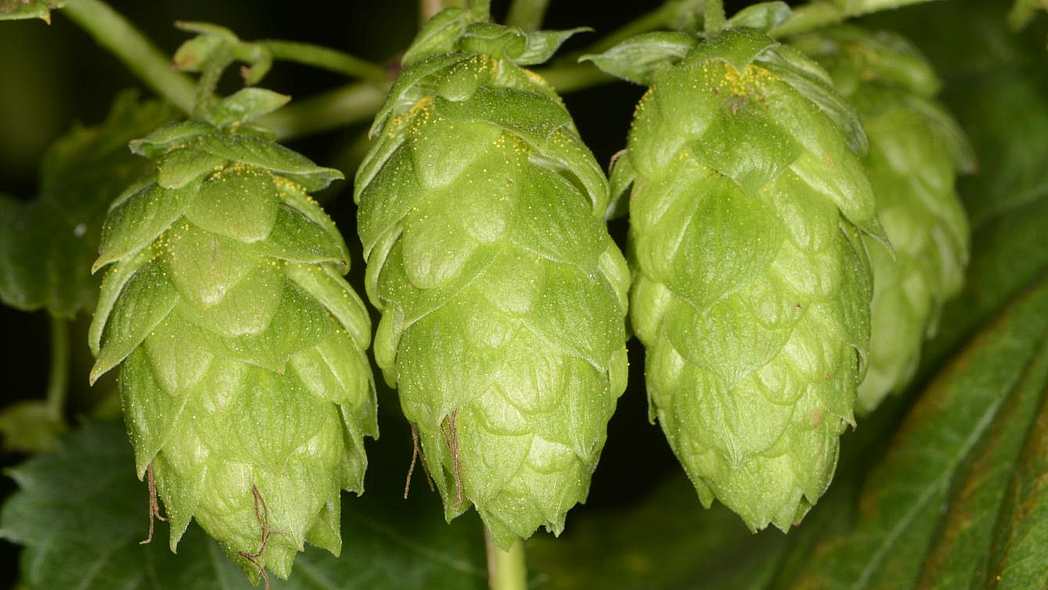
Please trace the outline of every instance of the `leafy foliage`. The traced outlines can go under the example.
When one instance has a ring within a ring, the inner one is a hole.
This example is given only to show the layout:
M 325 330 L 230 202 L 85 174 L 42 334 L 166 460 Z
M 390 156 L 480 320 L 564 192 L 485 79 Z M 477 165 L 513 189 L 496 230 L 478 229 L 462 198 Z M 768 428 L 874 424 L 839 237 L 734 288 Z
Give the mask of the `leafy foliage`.
M 125 92 L 117 98 L 105 122 L 96 127 L 76 127 L 53 145 L 45 157 L 40 170 L 40 197 L 22 206 L 0 194 L 0 298 L 6 304 L 25 310 L 44 308 L 56 316 L 71 317 L 81 310 L 91 309 L 97 300 L 100 278 L 91 276 L 91 263 L 97 255 L 102 223 L 110 203 L 133 181 L 148 171 L 149 163 L 128 151 L 128 142 L 149 132 L 171 118 L 171 109 L 155 101 L 141 102 L 133 92 Z
M 21 490 L 7 501 L 0 513 L 0 537 L 27 546 L 22 555 L 22 580 L 29 590 L 111 590 L 118 587 L 146 590 L 249 590 L 252 586 L 236 564 L 200 529 L 191 525 L 174 555 L 159 538 L 143 545 L 147 532 L 149 495 L 146 486 L 134 477 L 132 450 L 120 424 L 89 423 L 65 440 L 59 452 L 34 458 L 11 472 Z M 336 558 L 320 548 L 310 548 L 296 560 L 295 575 L 288 581 L 274 580 L 272 590 L 343 590 L 439 588 L 449 590 L 480 590 L 485 587 L 482 541 L 478 525 L 473 518 L 447 526 L 433 497 L 419 496 L 407 502 L 395 497 L 372 494 L 367 498 L 345 500 L 343 510 L 344 557 Z

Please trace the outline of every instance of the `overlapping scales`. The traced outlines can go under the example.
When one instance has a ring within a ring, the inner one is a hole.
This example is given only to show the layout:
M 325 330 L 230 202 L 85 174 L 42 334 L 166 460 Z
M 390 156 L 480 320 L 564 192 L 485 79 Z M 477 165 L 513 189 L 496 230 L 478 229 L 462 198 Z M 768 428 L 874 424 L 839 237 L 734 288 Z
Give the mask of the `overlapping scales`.
M 956 174 L 974 169 L 973 157 L 962 130 L 947 112 L 933 100 L 940 84 L 930 65 L 906 40 L 887 33 L 870 33 L 854 27 L 841 27 L 797 40 L 797 46 L 824 64 L 843 94 L 855 104 L 868 134 L 870 149 L 864 161 L 877 198 L 878 216 L 894 248 L 894 255 L 878 242 L 867 240 L 875 280 L 874 285 L 869 369 L 858 393 L 858 409 L 864 413 L 874 410 L 889 392 L 906 387 L 916 371 L 924 339 L 934 334 L 941 305 L 961 289 L 969 248 L 968 220 L 955 189 Z
M 165 127 L 133 145 L 135 151 L 156 159 L 156 175 L 126 192 L 113 206 L 106 221 L 96 269 L 110 264 L 89 336 L 97 361 L 91 373 L 92 380 L 119 365 L 121 394 L 140 479 L 151 466 L 171 525 L 172 551 L 193 518 L 250 571 L 262 566 L 286 578 L 296 553 L 306 540 L 338 554 L 340 550 L 340 489 L 362 492 L 366 459 L 362 437 L 377 436 L 375 389 L 365 352 L 370 339 L 370 322 L 363 303 L 341 276 L 348 270 L 348 252 L 333 222 L 307 194 L 341 176 L 267 140 L 245 135 L 229 135 L 198 121 Z
M 631 318 L 635 332 L 647 348 L 646 372 L 651 408 L 706 506 L 716 497 L 757 530 L 773 523 L 784 531 L 801 518 L 829 486 L 837 459 L 839 434 L 852 422 L 856 387 L 863 375 L 869 335 L 870 280 L 860 231 L 880 236 L 870 184 L 854 151 L 865 143 L 860 130 L 818 66 L 754 29 L 732 29 L 695 47 L 681 62 L 655 72 L 654 83 L 638 105 L 624 162 L 637 173 L 630 202 L 630 257 L 636 273 L 631 296 Z
M 389 383 L 397 385 L 403 411 L 420 432 L 424 459 L 440 490 L 449 519 L 475 505 L 496 544 L 504 548 L 543 525 L 559 533 L 568 510 L 586 497 L 591 475 L 605 441 L 606 425 L 626 384 L 625 318 L 629 275 L 624 259 L 603 227 L 602 216 L 608 200 L 606 180 L 555 94 L 541 79 L 505 59 L 461 51 L 430 56 L 405 70 L 375 125 L 376 143 L 357 175 L 358 226 L 367 261 L 367 294 L 383 314 L 376 334 L 375 356 Z

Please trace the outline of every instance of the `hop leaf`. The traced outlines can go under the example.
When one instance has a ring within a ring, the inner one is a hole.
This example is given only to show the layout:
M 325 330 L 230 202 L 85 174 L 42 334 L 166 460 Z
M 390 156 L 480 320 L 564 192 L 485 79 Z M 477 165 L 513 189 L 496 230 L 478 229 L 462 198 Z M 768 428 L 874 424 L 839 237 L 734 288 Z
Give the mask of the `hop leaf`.
M 826 66 L 841 91 L 856 105 L 869 138 L 870 149 L 865 162 L 877 200 L 878 216 L 894 248 L 894 255 L 874 240 L 866 240 L 875 276 L 874 287 L 869 369 L 857 395 L 860 412 L 871 412 L 890 391 L 906 387 L 916 370 L 923 340 L 934 333 L 942 303 L 960 291 L 969 254 L 968 220 L 954 188 L 957 170 L 969 171 L 975 166 L 963 133 L 942 107 L 930 100 L 940 85 L 929 64 L 904 39 L 886 33 L 870 34 L 856 28 L 844 27 L 798 40 L 796 45 Z
M 225 133 L 207 124 L 192 121 L 163 128 L 132 146 L 155 159 L 156 174 L 130 189 L 114 204 L 105 223 L 97 267 L 109 266 L 90 333 L 92 349 L 97 358 L 91 380 L 120 364 L 120 389 L 140 479 L 151 466 L 171 524 L 171 548 L 176 546 L 192 517 L 249 571 L 264 567 L 285 578 L 304 540 L 339 553 L 339 489 L 362 491 L 366 460 L 362 437 L 377 436 L 374 386 L 365 353 L 371 328 L 363 303 L 340 276 L 348 269 L 348 252 L 334 224 L 305 191 L 321 188 L 342 174 L 316 166 L 300 155 L 260 138 Z
M 773 523 L 784 531 L 802 517 L 827 488 L 836 464 L 839 434 L 853 421 L 855 389 L 863 374 L 868 345 L 870 285 L 858 229 L 880 237 L 872 193 L 860 161 L 848 146 L 861 147 L 866 141 L 846 104 L 832 89 L 829 78 L 814 63 L 755 29 L 735 28 L 694 47 L 678 64 L 654 71 L 654 83 L 638 105 L 626 152 L 615 164 L 632 169 L 630 252 L 636 274 L 631 295 L 631 320 L 636 333 L 647 349 L 646 376 L 652 411 L 707 507 L 715 497 L 739 514 L 753 530 Z
M 449 520 L 474 504 L 497 545 L 505 548 L 542 525 L 559 533 L 568 509 L 584 499 L 606 435 L 606 425 L 626 382 L 625 326 L 628 268 L 601 221 L 608 199 L 607 182 L 555 93 L 543 80 L 512 62 L 514 53 L 498 44 L 517 37 L 486 25 L 469 36 L 469 46 L 503 47 L 501 57 L 464 50 L 439 53 L 428 50 L 401 74 L 374 126 L 376 142 L 357 175 L 358 226 L 368 264 L 368 295 L 383 314 L 376 336 L 375 358 L 390 383 L 398 385 L 404 413 L 420 432 L 425 463 L 440 489 Z M 432 44 L 433 35 L 423 32 L 420 43 Z
M 135 92 L 124 92 L 117 97 L 105 122 L 96 127 L 75 127 L 51 146 L 41 166 L 39 198 L 21 205 L 0 195 L 0 284 L 0 301 L 26 311 L 44 308 L 55 316 L 72 317 L 82 309 L 91 309 L 98 298 L 99 280 L 90 274 L 91 262 L 97 254 L 102 223 L 109 205 L 130 182 L 148 172 L 148 163 L 128 152 L 126 143 L 171 120 L 171 111 L 159 103 L 139 101 Z

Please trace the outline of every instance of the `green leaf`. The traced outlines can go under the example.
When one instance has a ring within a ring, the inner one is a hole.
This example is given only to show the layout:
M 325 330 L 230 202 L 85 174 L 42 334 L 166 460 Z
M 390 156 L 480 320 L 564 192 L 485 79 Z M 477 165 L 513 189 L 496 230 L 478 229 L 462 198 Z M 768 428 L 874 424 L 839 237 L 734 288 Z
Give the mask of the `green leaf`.
M 813 31 L 855 17 L 914 4 L 929 2 L 933 0 L 814 0 L 803 5 L 793 9 L 791 16 L 781 24 L 773 28 L 769 33 L 775 37 L 783 37 Z
M 614 219 L 628 215 L 629 211 L 629 196 L 630 190 L 637 177 L 637 173 L 630 158 L 624 157 L 628 152 L 624 150 L 613 156 L 609 182 L 610 188 L 610 200 L 605 215 L 606 220 Z
M 769 31 L 784 22 L 790 15 L 790 7 L 785 2 L 774 1 L 755 4 L 747 7 L 734 14 L 726 23 L 728 27 L 745 27 L 754 28 L 764 31 Z
M 1048 378 L 1048 348 L 1042 347 L 1041 352 L 1030 364 L 1014 392 L 1005 401 L 969 464 L 961 473 L 960 485 L 934 543 L 925 560 L 917 587 L 944 589 L 976 586 L 985 581 L 985 569 L 996 518 L 1032 420 L 1042 400 Z M 1035 434 L 1025 444 L 1029 447 L 1039 442 Z M 1020 468 L 1019 475 L 1029 474 L 1029 469 Z
M 0 20 L 18 20 L 23 19 L 38 18 L 50 24 L 50 14 L 51 10 L 62 8 L 65 4 L 65 0 L 0 0 Z
M 211 116 L 216 125 L 223 127 L 252 120 L 277 110 L 289 102 L 291 97 L 268 90 L 259 88 L 245 88 L 221 100 L 216 106 Z
M 57 453 L 33 458 L 10 472 L 21 489 L 8 500 L 0 513 L 0 538 L 26 546 L 21 557 L 21 582 L 30 590 L 112 590 L 119 587 L 152 590 L 248 590 L 253 587 L 234 562 L 194 524 L 180 542 L 178 555 L 172 554 L 163 541 L 167 525 L 158 521 L 153 543 L 141 545 L 148 532 L 148 494 L 146 485 L 135 478 L 131 448 L 120 424 L 90 423 L 67 439 Z M 346 498 L 342 510 L 343 557 L 337 558 L 313 546 L 298 558 L 290 580 L 271 579 L 273 590 L 405 590 L 421 588 L 448 590 L 480 590 L 487 587 L 480 524 L 473 518 L 447 526 L 434 496 L 421 493 L 404 502 L 392 490 L 401 486 L 400 471 L 378 485 L 385 491 L 367 498 Z
M 526 37 L 526 45 L 523 53 L 513 59 L 514 63 L 521 65 L 534 65 L 546 62 L 555 54 L 563 43 L 572 36 L 580 32 L 588 32 L 593 30 L 587 27 L 578 27 L 573 29 L 558 31 L 538 31 L 525 33 Z
M 1048 531 L 1044 524 L 1048 518 L 1048 459 L 1044 451 L 1048 446 L 1048 405 L 1042 404 L 1037 420 L 1029 436 L 1009 491 L 995 540 L 990 568 L 986 579 L 991 580 L 992 587 L 1001 590 L 1010 589 L 1043 588 L 1048 584 Z
M 36 454 L 53 450 L 57 445 L 59 435 L 65 431 L 65 425 L 55 418 L 54 413 L 44 401 L 33 400 L 14 403 L 0 410 L 0 440 L 4 451 Z
M 91 265 L 98 251 L 102 221 L 109 205 L 129 183 L 150 170 L 149 162 L 134 156 L 127 148 L 128 141 L 150 131 L 172 117 L 169 109 L 156 102 L 141 102 L 130 92 L 118 96 L 105 123 L 95 128 L 76 127 L 53 144 L 41 164 L 40 197 L 19 207 L 8 199 L 0 201 L 0 300 L 23 311 L 45 308 L 54 315 L 68 317 L 93 305 L 97 297 L 100 278 L 91 276 Z
M 664 67 L 670 66 L 680 61 L 696 45 L 697 41 L 694 36 L 678 32 L 654 32 L 634 36 L 614 46 L 601 54 L 581 56 L 580 61 L 591 61 L 603 71 L 612 75 L 638 84 L 649 85 L 653 84 L 655 72 Z
M 755 587 L 778 565 L 785 548 L 785 537 L 774 530 L 752 536 L 732 512 L 720 505 L 706 511 L 696 504 L 694 489 L 684 476 L 673 476 L 662 484 L 639 505 L 628 510 L 609 510 L 577 519 L 560 538 L 539 534 L 527 543 L 529 565 L 549 580 L 544 590 L 581 590 L 598 589 L 635 590 L 669 590 L 675 588 L 713 588 L 727 590 Z
M 407 67 L 435 55 L 451 51 L 455 43 L 462 35 L 468 25 L 474 20 L 474 16 L 468 11 L 452 7 L 438 13 L 427 21 L 403 56 L 402 61 L 403 66 Z

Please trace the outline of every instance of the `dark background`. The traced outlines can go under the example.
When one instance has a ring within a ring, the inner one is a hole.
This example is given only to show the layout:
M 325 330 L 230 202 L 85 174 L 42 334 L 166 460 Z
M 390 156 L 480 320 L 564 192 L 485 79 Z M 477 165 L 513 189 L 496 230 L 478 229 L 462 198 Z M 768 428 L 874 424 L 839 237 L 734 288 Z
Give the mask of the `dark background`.
M 26 200 L 35 196 L 37 167 L 47 146 L 76 122 L 93 125 L 103 121 L 115 92 L 125 88 L 141 88 L 144 95 L 150 94 L 127 69 L 58 11 L 49 26 L 41 21 L 0 22 L 0 191 Z M 380 63 L 394 63 L 398 54 L 412 41 L 418 22 L 417 0 L 386 0 L 382 2 L 261 2 L 254 0 L 177 0 L 157 1 L 114 0 L 109 3 L 128 18 L 169 55 L 189 36 L 172 26 L 175 20 L 196 20 L 225 25 L 247 40 L 273 38 L 313 42 Z M 586 506 L 575 511 L 611 506 L 637 499 L 676 463 L 658 428 L 647 423 L 647 405 L 643 384 L 643 356 L 636 341 L 631 341 L 631 383 L 609 428 L 609 438 Z M 24 313 L 0 305 L 0 408 L 20 399 L 43 398 L 48 372 L 48 325 L 46 312 Z M 582 136 L 600 162 L 605 163 L 623 146 L 633 108 L 643 88 L 617 82 L 564 96 Z M 544 29 L 590 26 L 597 32 L 574 37 L 563 49 L 578 49 L 661 4 L 653 0 L 614 3 L 598 0 L 553 0 Z M 340 75 L 289 64 L 277 64 L 260 85 L 300 98 L 347 83 Z M 93 399 L 85 380 L 91 361 L 85 340 L 89 318 L 82 313 L 73 327 L 73 366 L 69 418 L 74 425 Z M 321 164 L 334 166 L 365 127 L 360 126 L 298 139 L 287 144 Z M 357 246 L 351 283 L 362 294 L 363 263 L 356 239 L 355 212 L 348 180 L 328 194 L 326 206 L 352 247 Z M 14 586 L 17 573 L 17 547 L 0 540 L 0 590 Z M 384 438 L 397 435 L 398 412 L 394 391 L 380 391 Z M 0 467 L 9 468 L 24 459 L 23 455 L 1 453 Z M 0 477 L 0 502 L 16 487 L 9 477 Z M 624 246 L 625 223 L 612 223 L 612 234 Z M 509 2 L 495 0 L 492 13 L 501 21 Z M 750 2 L 726 1 L 728 14 Z M 236 88 L 233 75 L 224 81 L 230 92 Z

